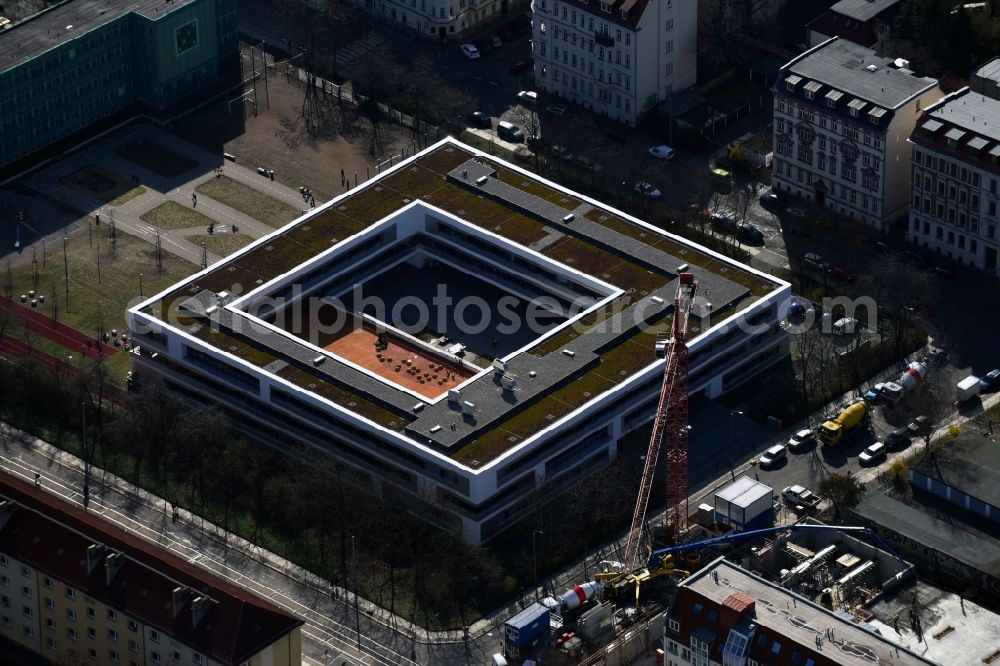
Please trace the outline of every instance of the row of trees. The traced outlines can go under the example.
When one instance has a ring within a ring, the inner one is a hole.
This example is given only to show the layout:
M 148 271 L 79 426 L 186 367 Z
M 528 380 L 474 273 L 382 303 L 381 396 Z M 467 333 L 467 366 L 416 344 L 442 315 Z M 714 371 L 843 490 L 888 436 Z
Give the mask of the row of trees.
M 559 567 L 618 531 L 631 510 L 632 492 L 608 493 L 609 488 L 634 488 L 636 474 L 618 463 L 577 485 L 555 504 L 548 494 L 535 496 L 532 515 L 505 533 L 489 548 L 469 546 L 458 535 L 437 529 L 413 514 L 436 510 L 411 499 L 383 500 L 370 493 L 370 481 L 328 456 L 290 443 L 278 434 L 237 430 L 220 408 L 184 396 L 145 376 L 137 389 L 112 402 L 106 361 L 85 360 L 76 372 L 67 368 L 53 370 L 30 356 L 14 364 L 0 363 L 0 418 L 80 456 L 95 469 L 89 484 L 92 497 L 103 493 L 103 469 L 294 562 L 410 621 L 433 628 L 460 628 L 533 587 L 533 574 Z M 34 348 L 31 332 L 25 332 L 22 341 Z M 580 543 L 580 533 L 592 535 L 588 544 Z M 0 336 L 9 328 L 0 320 Z M 533 544 L 532 531 L 541 533 Z
M 947 0 L 903 0 L 892 29 L 894 51 L 909 58 L 917 71 L 942 78 L 947 88 L 949 78 L 965 79 L 972 68 L 1000 53 L 1000 1 L 990 0 L 983 10 L 969 11 Z

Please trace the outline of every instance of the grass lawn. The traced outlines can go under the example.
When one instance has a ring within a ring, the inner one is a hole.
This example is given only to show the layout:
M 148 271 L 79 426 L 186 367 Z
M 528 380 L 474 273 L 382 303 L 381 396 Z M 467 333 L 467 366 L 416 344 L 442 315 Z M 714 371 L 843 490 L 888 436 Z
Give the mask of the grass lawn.
M 212 235 L 202 235 L 186 236 L 187 239 L 200 246 L 203 242 L 209 252 L 221 256 L 226 256 L 248 245 L 253 239 L 248 235 L 237 233 L 222 233 L 218 232 Z
M 166 178 L 175 178 L 197 167 L 197 162 L 172 152 L 153 142 L 142 140 L 138 140 L 117 151 L 118 155 L 146 169 Z
M 281 227 L 302 214 L 301 210 L 288 205 L 226 176 L 222 176 L 208 181 L 195 188 L 198 193 L 213 199 L 273 227 Z
M 148 297 L 196 271 L 197 266 L 164 251 L 162 272 L 157 272 L 154 245 L 125 233 L 118 233 L 115 257 L 111 256 L 106 224 L 94 230 L 92 247 L 87 233 L 83 231 L 69 235 L 66 250 L 69 278 L 69 308 L 66 302 L 66 286 L 61 248 L 49 251 L 50 258 L 39 270 L 39 292 L 45 295 L 45 303 L 38 311 L 94 337 L 103 323 L 104 330 L 125 329 L 125 310 L 139 301 L 140 277 L 142 273 L 142 295 Z M 32 270 L 30 262 L 11 266 L 11 275 L 15 294 L 32 289 Z M 108 361 L 122 373 L 114 372 L 117 380 L 128 366 L 128 354 L 120 353 Z M 101 257 L 98 270 L 98 251 Z
M 148 211 L 140 216 L 142 220 L 163 230 L 177 229 L 198 227 L 205 228 L 209 225 L 215 223 L 213 219 L 191 208 L 172 201 L 168 201 Z
M 65 177 L 59 182 L 85 195 L 95 197 L 109 205 L 121 205 L 143 194 L 147 191 L 144 187 L 136 185 L 118 174 L 99 167 L 91 166 L 84 166 Z

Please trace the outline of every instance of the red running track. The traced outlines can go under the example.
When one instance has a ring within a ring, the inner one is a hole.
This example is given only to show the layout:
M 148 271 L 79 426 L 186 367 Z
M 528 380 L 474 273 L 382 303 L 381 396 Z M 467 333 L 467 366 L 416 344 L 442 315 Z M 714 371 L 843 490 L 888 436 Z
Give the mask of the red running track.
M 90 358 L 95 358 L 100 354 L 106 357 L 115 354 L 118 350 L 113 346 L 105 344 L 75 329 L 53 319 L 32 308 L 24 306 L 9 299 L 0 298 L 0 310 L 9 313 L 23 321 L 30 330 L 64 347 L 74 353 L 81 353 Z
M 67 376 L 74 377 L 80 372 L 80 368 L 66 361 L 38 349 L 33 349 L 22 341 L 5 334 L 0 334 L 0 356 L 12 360 L 29 357 L 52 370 L 58 370 Z M 120 406 L 124 405 L 126 400 L 126 392 L 116 386 L 105 383 L 105 398 Z

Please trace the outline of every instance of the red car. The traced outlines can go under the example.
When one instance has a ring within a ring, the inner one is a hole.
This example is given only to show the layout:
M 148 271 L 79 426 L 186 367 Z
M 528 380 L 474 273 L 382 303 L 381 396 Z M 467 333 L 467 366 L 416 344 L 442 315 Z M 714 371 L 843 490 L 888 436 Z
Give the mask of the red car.
M 850 283 L 856 281 L 856 276 L 847 269 L 841 266 L 834 266 L 830 271 L 830 275 L 836 280 Z

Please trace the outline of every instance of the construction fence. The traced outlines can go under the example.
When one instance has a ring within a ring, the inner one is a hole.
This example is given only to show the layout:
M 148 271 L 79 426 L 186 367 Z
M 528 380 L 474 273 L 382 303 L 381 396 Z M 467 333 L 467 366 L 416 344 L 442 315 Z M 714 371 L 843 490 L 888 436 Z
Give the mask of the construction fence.
M 579 666 L 630 666 L 642 657 L 655 651 L 661 644 L 666 617 L 666 613 L 660 613 L 649 619 L 636 623 L 636 625 L 624 631 L 610 643 L 581 662 Z

